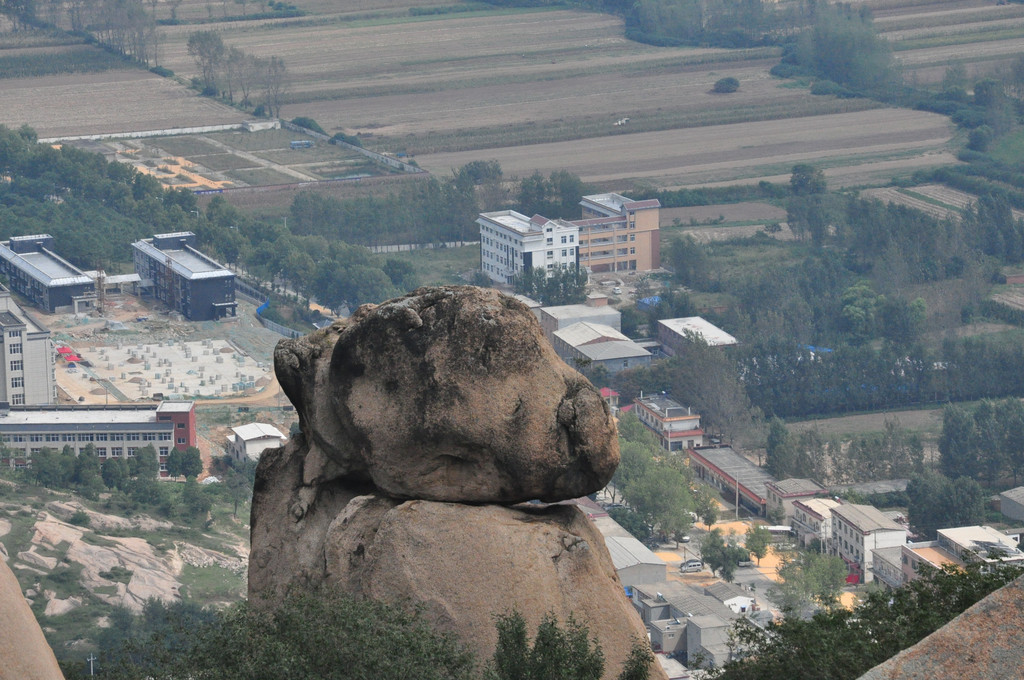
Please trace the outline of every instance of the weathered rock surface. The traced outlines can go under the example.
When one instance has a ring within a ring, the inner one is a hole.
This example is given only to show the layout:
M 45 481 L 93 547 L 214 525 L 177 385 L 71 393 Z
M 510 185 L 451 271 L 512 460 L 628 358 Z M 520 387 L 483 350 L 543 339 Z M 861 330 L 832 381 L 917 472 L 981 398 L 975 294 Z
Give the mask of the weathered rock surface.
M 1024 676 L 1022 668 L 1022 653 L 1024 643 L 1024 577 L 1020 577 L 977 603 L 932 634 L 861 676 L 860 680 L 932 680 L 936 678 L 976 678 L 990 680 L 1016 680 Z
M 57 661 L 20 589 L 17 579 L 4 560 L 0 560 L 0 680 L 64 680 Z
M 307 446 L 303 474 L 306 485 L 338 477 L 371 480 L 374 486 L 391 497 L 466 502 L 514 503 L 535 499 L 554 501 L 583 496 L 604 487 L 618 463 L 617 439 L 609 411 L 592 385 L 560 360 L 545 339 L 535 318 L 523 304 L 496 291 L 470 287 L 422 288 L 403 298 L 361 307 L 351 318 L 297 340 L 282 341 L 275 352 L 275 367 L 280 383 L 298 411 Z
M 437 624 L 457 633 L 482 661 L 492 656 L 497 637 L 493 616 L 517 609 L 533 630 L 548 611 L 563 620 L 571 614 L 586 624 L 605 650 L 609 678 L 618 674 L 634 638 L 647 639 L 643 624 L 625 597 L 600 533 L 576 507 L 511 505 L 535 499 L 553 502 L 583 496 L 604 487 L 619 463 L 616 430 L 606 405 L 591 384 L 557 357 L 527 307 L 495 291 L 469 287 L 420 289 L 403 298 L 361 307 L 352 318 L 297 340 L 281 341 L 274 355 L 278 379 L 299 413 L 301 431 L 282 448 L 265 450 L 258 465 L 252 506 L 248 596 L 255 603 L 274 603 L 292 589 L 332 583 L 360 597 L 421 604 Z M 660 668 L 653 667 L 651 678 L 665 678 Z

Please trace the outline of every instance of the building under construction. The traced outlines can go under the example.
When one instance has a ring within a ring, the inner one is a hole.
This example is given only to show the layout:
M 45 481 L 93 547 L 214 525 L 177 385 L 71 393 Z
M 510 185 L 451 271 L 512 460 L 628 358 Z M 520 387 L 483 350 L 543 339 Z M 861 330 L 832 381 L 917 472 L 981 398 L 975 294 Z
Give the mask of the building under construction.
M 7 241 L 0 243 L 0 274 L 6 276 L 11 290 L 25 297 L 33 304 L 49 313 L 88 312 L 96 302 L 96 292 L 93 280 L 80 270 L 54 252 L 54 238 L 48 234 L 33 235 L 12 237 Z
M 135 270 L 141 278 L 140 289 L 143 294 L 151 294 L 172 309 L 180 312 L 188 319 L 194 321 L 214 320 L 236 315 L 237 304 L 235 300 L 235 274 L 196 249 L 197 237 L 193 232 L 177 232 L 157 235 L 132 244 Z

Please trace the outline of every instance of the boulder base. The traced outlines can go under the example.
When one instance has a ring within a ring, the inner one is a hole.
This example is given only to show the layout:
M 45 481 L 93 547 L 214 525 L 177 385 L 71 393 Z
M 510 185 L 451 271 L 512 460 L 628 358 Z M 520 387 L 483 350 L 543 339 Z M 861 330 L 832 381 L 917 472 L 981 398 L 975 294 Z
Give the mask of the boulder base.
M 63 676 L 52 651 L 30 608 L 23 595 L 17 579 L 5 561 L 0 558 L 0 680 L 63 680 Z

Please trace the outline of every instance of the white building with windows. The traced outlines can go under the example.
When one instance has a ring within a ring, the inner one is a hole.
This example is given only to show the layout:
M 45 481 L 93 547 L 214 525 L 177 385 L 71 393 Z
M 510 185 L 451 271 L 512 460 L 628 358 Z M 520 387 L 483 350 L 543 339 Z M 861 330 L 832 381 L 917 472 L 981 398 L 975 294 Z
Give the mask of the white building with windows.
M 5 447 L 0 453 L 7 465 L 17 468 L 31 467 L 32 456 L 45 448 L 60 450 L 67 446 L 76 456 L 91 445 L 98 459 L 135 457 L 139 448 L 152 445 L 158 456 L 161 477 L 167 477 L 166 460 L 174 447 L 182 451 L 197 446 L 197 437 L 194 402 L 169 400 L 154 404 L 134 404 L 13 407 L 0 411 L 0 436 Z
M 286 439 L 285 435 L 272 425 L 263 423 L 250 423 L 244 425 L 232 427 L 232 433 L 227 436 L 226 455 L 237 462 L 243 462 L 247 460 L 257 461 L 265 449 L 282 446 Z
M 2 354 L 2 364 L 0 368 L 0 401 L 13 405 L 40 405 L 51 404 L 56 401 L 55 358 L 50 331 L 21 309 L 12 299 L 9 291 L 0 285 L 0 350 Z
M 884 515 L 872 505 L 842 504 L 832 508 L 832 539 L 831 552 L 844 560 L 849 570 L 848 583 L 868 583 L 873 581 L 873 551 L 880 549 L 901 546 L 906 543 L 907 535 L 906 529 Z
M 559 219 L 553 220 L 537 215 L 531 218 L 512 210 L 480 213 L 477 223 L 480 229 L 481 268 L 493 281 L 503 284 L 510 284 L 516 274 L 531 268 L 541 268 L 550 273 L 557 267 L 578 267 L 578 249 L 579 227 L 567 221 Z

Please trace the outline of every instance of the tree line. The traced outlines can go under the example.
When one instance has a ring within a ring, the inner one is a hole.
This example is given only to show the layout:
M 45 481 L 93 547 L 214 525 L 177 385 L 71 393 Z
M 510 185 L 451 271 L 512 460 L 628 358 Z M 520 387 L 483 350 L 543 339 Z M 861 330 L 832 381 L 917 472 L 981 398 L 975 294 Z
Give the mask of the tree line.
M 95 676 L 115 680 L 186 677 L 204 680 L 302 678 L 332 679 L 413 677 L 430 680 L 601 680 L 608 665 L 599 642 L 591 636 L 588 626 L 571 616 L 562 623 L 551 614 L 544 616 L 532 638 L 524 617 L 517 611 L 495 613 L 497 644 L 492 658 L 479 661 L 453 634 L 440 630 L 420 609 L 351 596 L 334 587 L 324 586 L 308 592 L 291 591 L 275 608 L 258 608 L 245 601 L 218 611 L 187 600 L 168 604 L 151 598 L 138 616 L 123 608 L 116 609 L 98 641 L 101 650 Z M 646 639 L 634 641 L 628 658 L 615 677 L 619 680 L 648 680 L 654 659 Z M 67 677 L 90 672 L 81 663 L 61 663 Z
M 216 30 L 201 30 L 190 33 L 187 40 L 187 52 L 195 61 L 200 74 L 194 81 L 194 86 L 205 96 L 220 96 L 245 109 L 253 106 L 252 99 L 258 91 L 261 95 L 260 102 L 255 111 L 256 115 L 279 117 L 289 80 L 284 60 L 276 56 L 262 58 L 246 53 L 238 47 L 225 45 L 221 36 Z

